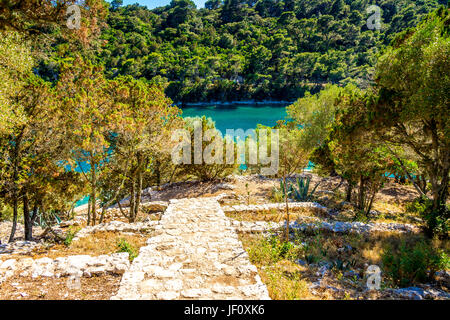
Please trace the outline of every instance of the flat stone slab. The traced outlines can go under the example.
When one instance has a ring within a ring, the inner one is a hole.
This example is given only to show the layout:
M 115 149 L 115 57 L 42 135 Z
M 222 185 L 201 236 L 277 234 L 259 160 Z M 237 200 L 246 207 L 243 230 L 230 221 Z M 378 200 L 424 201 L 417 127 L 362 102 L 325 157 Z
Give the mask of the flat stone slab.
M 255 266 L 250 263 L 248 255 L 238 238 L 236 230 L 229 219 L 225 215 L 216 198 L 193 198 L 172 200 L 156 229 L 156 235 L 147 241 L 147 245 L 141 248 L 139 254 L 123 277 L 118 294 L 111 299 L 163 299 L 270 299 L 266 286 L 262 282 Z

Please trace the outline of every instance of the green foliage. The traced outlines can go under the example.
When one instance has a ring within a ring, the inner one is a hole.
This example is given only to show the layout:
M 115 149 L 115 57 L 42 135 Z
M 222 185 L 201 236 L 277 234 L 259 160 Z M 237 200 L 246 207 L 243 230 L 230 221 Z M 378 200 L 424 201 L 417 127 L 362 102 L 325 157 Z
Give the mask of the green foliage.
M 271 246 L 272 250 L 272 255 L 274 259 L 278 261 L 279 260 L 283 259 L 292 260 L 298 255 L 298 250 L 292 242 L 287 242 L 283 240 L 281 240 L 279 236 L 274 235 L 269 238 L 268 241 Z
M 426 233 L 431 235 L 433 234 L 440 235 L 446 237 L 450 230 L 450 210 L 449 205 L 441 204 L 436 211 L 433 207 L 433 201 L 423 196 L 416 199 L 410 204 L 406 207 L 408 211 L 418 213 L 422 218 L 425 222 L 425 229 Z
M 183 163 L 178 165 L 178 175 L 185 177 L 195 177 L 203 181 L 207 181 L 225 177 L 234 172 L 237 168 L 237 152 L 236 143 L 231 138 L 223 137 L 220 132 L 215 128 L 215 124 L 211 118 L 204 117 L 185 118 L 185 128 L 189 133 L 188 141 L 189 151 L 185 150 L 180 150 L 181 153 L 190 152 L 189 156 L 190 160 L 189 164 Z M 201 133 L 201 139 L 202 147 L 201 160 L 196 158 L 195 145 L 200 142 L 196 141 L 197 134 L 199 137 Z M 234 163 L 228 164 L 228 156 L 232 157 Z M 229 154 L 227 152 L 227 145 L 231 146 Z
M 450 260 L 447 254 L 441 250 L 436 249 L 428 243 L 422 241 L 408 246 L 404 241 L 396 251 L 391 247 L 389 247 L 383 252 L 382 257 L 383 264 L 386 274 L 393 283 L 401 287 L 405 287 L 413 284 L 426 282 L 431 280 L 436 272 L 450 267 Z
M 12 220 L 13 214 L 12 208 L 9 206 L 5 204 L 0 200 L 0 221 L 8 221 Z
M 315 185 L 310 192 L 309 189 L 310 185 L 311 177 L 309 176 L 305 178 L 303 177 L 297 178 L 297 187 L 293 184 L 291 185 L 289 189 L 291 190 L 291 196 L 297 201 L 301 202 L 310 201 L 312 198 L 316 189 L 319 186 L 320 182 Z
M 249 254 L 251 260 L 257 263 L 273 264 L 284 259 L 294 261 L 298 256 L 300 252 L 300 249 L 290 242 L 286 242 L 279 237 L 281 236 L 273 234 L 268 237 L 259 239 L 257 245 L 250 247 Z
M 318 233 L 313 237 L 312 241 L 307 242 L 303 246 L 303 251 L 304 257 L 307 263 L 310 264 L 317 263 L 324 260 L 326 258 L 327 252 L 322 246 L 322 242 L 323 236 L 319 233 Z
M 26 75 L 30 72 L 34 62 L 31 55 L 30 45 L 18 32 L 12 32 L 0 31 L 0 82 L 2 85 L 0 88 L 0 134 L 11 130 L 14 124 L 20 124 L 20 121 L 23 116 L 21 107 L 14 95 L 24 87 Z
M 353 267 L 355 266 L 355 260 L 350 260 L 352 261 L 346 260 L 337 259 L 333 261 L 332 262 L 332 268 L 339 271 L 345 271 L 349 270 Z
M 117 245 L 118 250 L 117 251 L 118 253 L 123 252 L 127 252 L 129 255 L 129 259 L 131 263 L 138 255 L 138 250 L 132 245 L 125 240 L 125 239 L 122 238 L 118 240 Z
M 64 242 L 63 242 L 65 246 L 69 247 L 71 244 L 76 234 L 80 229 L 79 227 L 74 227 L 70 226 L 68 230 L 65 237 Z
M 286 187 L 288 197 L 296 201 L 301 202 L 311 201 L 314 195 L 315 191 L 321 182 L 317 183 L 310 191 L 310 186 L 311 176 L 306 177 L 301 177 L 296 179 L 297 185 L 288 181 L 287 180 Z M 283 180 L 280 180 L 280 188 L 276 188 L 274 187 L 272 191 L 272 195 L 274 198 L 282 200 L 285 196 L 285 189 L 284 185 Z
M 345 92 L 350 91 L 355 87 L 349 84 L 346 88 L 342 88 L 336 85 L 327 85 L 325 88 L 315 95 L 311 95 L 311 93 L 307 92 L 304 97 L 299 99 L 294 103 L 286 108 L 287 113 L 289 118 L 293 120 L 303 133 L 302 138 L 302 143 L 305 147 L 305 149 L 312 150 L 322 144 L 328 135 L 329 128 L 333 122 L 335 117 L 335 114 L 339 106 L 337 103 L 339 96 Z
M 203 9 L 197 9 L 191 1 L 172 1 L 170 5 L 150 10 L 138 5 L 114 6 L 108 17 L 107 25 L 101 37 L 108 42 L 98 58 L 105 62 L 108 76 L 130 75 L 136 78 L 157 79 L 166 85 L 166 93 L 175 101 L 195 101 L 264 99 L 295 100 L 307 91 L 318 92 L 325 83 L 343 84 L 354 83 L 367 87 L 376 59 L 377 50 L 388 44 L 393 34 L 415 25 L 423 15 L 438 7 L 439 0 L 418 3 L 412 0 L 379 0 L 371 2 L 381 7 L 383 23 L 381 31 L 368 30 L 366 25 L 368 1 L 343 2 L 339 0 L 249 1 L 230 0 L 224 1 L 208 1 Z
M 376 84 L 377 97 L 368 103 L 366 126 L 372 129 L 376 136 L 388 144 L 399 146 L 406 150 L 410 150 L 409 160 L 413 160 L 417 165 L 416 178 L 409 179 L 414 181 L 417 192 L 433 201 L 423 211 L 430 235 L 448 236 L 447 222 L 449 215 L 446 205 L 448 197 L 448 185 L 450 170 L 449 162 L 450 144 L 449 124 L 450 120 L 448 111 L 450 86 L 449 70 L 450 60 L 450 11 L 446 8 L 442 7 L 429 15 L 416 27 L 400 33 L 379 59 L 377 66 Z M 408 166 L 402 165 L 404 175 L 408 174 Z M 419 176 L 423 184 L 419 184 Z

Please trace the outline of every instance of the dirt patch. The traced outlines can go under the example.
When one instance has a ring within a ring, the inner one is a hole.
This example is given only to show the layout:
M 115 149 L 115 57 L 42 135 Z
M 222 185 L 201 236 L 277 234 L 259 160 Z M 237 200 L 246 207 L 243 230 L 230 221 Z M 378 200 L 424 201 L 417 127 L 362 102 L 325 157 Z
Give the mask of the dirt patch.
M 118 244 L 120 240 L 125 240 L 137 254 L 140 248 L 145 245 L 146 241 L 151 235 L 149 234 L 135 234 L 111 232 L 97 232 L 72 243 L 68 247 L 64 244 L 57 244 L 47 247 L 39 248 L 28 254 L 22 254 L 21 257 L 29 257 L 36 259 L 47 257 L 54 259 L 58 257 L 62 257 L 74 255 L 87 255 L 96 256 L 115 253 L 119 250 Z M 0 259 L 4 260 L 12 258 L 18 258 L 19 255 L 2 255 Z
M 41 277 L 34 279 L 30 277 L 12 277 L 2 284 L 0 292 L 0 300 L 109 300 L 111 296 L 115 295 L 120 287 L 121 276 L 105 275 L 100 277 L 80 278 L 80 285 L 77 289 L 67 285 L 70 278 L 45 278 Z

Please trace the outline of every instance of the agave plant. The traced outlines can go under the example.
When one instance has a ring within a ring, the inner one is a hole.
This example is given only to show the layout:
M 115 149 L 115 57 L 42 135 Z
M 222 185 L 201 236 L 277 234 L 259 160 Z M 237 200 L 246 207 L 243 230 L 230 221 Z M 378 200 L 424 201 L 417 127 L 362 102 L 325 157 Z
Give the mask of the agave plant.
M 297 178 L 297 187 L 293 184 L 286 182 L 286 189 L 288 197 L 296 201 L 301 202 L 310 201 L 312 198 L 316 190 L 320 183 L 320 182 L 315 185 L 313 189 L 309 192 L 311 178 L 307 177 L 305 178 L 301 177 L 301 179 Z M 280 189 L 273 188 L 273 193 L 281 193 L 284 199 L 285 195 L 285 190 L 283 180 L 280 180 Z
M 301 177 L 301 179 L 297 178 L 297 188 L 293 185 L 290 186 L 291 194 L 293 198 L 297 201 L 302 202 L 311 200 L 311 199 L 313 195 L 320 183 L 320 182 L 315 185 L 313 189 L 309 192 L 310 183 L 311 179 L 310 177 L 306 177 L 306 178 Z

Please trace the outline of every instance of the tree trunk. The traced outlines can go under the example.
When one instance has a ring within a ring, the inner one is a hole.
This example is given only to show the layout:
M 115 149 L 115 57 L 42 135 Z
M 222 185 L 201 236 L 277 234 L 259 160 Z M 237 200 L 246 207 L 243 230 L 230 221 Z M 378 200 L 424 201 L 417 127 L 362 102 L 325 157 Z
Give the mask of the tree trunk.
M 90 224 L 91 216 L 91 201 L 89 198 L 88 205 L 87 220 L 87 226 L 91 225 Z
M 432 181 L 434 180 L 435 181 L 432 185 L 433 207 L 433 210 L 439 210 L 440 206 L 446 204 L 448 196 L 449 169 L 443 171 L 443 177 L 439 184 L 438 182 L 437 184 L 437 177 L 436 179 L 432 179 Z
M 138 188 L 136 196 L 135 212 L 134 217 L 135 218 L 137 217 L 139 212 L 141 200 L 142 189 L 143 181 L 143 176 L 141 168 L 138 173 L 138 179 L 137 184 Z
M 286 176 L 283 177 L 284 183 L 285 203 L 286 217 L 286 242 L 290 241 L 289 240 L 289 234 L 290 232 L 289 227 L 290 221 L 288 203 L 288 198 L 286 182 Z
M 129 219 L 129 214 L 126 214 L 122 207 L 121 203 L 119 200 L 118 203 L 119 209 L 121 213 L 124 217 Z
M 30 214 L 29 207 L 28 195 L 25 192 L 23 195 L 23 206 L 24 226 L 24 230 L 25 240 L 27 241 L 31 241 L 32 239 L 32 218 Z
M 91 204 L 92 212 L 92 225 L 95 225 L 96 223 L 96 205 L 97 181 L 96 172 L 95 168 L 96 166 L 95 162 L 91 162 L 91 186 L 92 188 L 91 192 L 91 196 L 92 206 Z
M 13 204 L 13 222 L 11 231 L 9 239 L 9 242 L 13 242 L 17 226 L 18 206 L 18 188 L 17 184 L 19 167 L 19 162 L 18 164 L 19 158 L 19 150 L 21 142 L 21 138 L 23 133 L 23 130 L 22 132 L 15 141 L 15 144 L 13 152 L 13 159 L 14 163 L 13 170 L 13 190 L 12 194 Z
M 11 231 L 9 239 L 9 242 L 13 242 L 17 225 L 18 207 L 18 202 L 17 195 L 14 193 L 17 193 L 17 191 L 13 191 L 13 222 Z
M 32 226 L 33 226 L 38 216 L 38 212 L 39 208 L 38 203 L 36 202 L 33 208 L 33 213 L 31 218 L 31 222 Z
M 131 181 L 130 191 L 129 210 L 129 222 L 132 223 L 134 222 L 134 216 L 135 198 L 135 174 L 133 174 Z
M 372 194 L 369 202 L 366 209 L 365 213 L 366 217 L 368 217 L 373 204 L 374 199 L 375 199 L 376 194 L 376 190 L 375 188 Z
M 363 176 L 360 176 L 359 188 L 358 197 L 358 209 L 363 210 L 364 210 L 365 191 L 365 178 L 364 180 Z
M 353 187 L 349 181 L 346 189 L 346 200 L 347 202 L 351 202 L 351 199 Z

